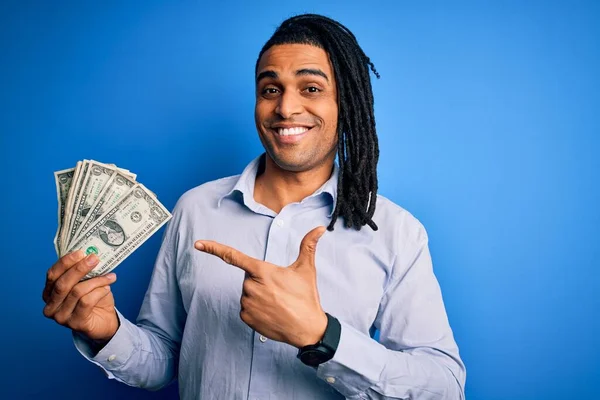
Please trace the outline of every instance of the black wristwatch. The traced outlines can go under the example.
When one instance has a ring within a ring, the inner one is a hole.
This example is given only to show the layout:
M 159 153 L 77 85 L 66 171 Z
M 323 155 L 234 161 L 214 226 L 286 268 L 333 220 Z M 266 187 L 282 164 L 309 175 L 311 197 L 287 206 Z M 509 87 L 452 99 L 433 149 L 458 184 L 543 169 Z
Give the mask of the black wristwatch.
M 314 345 L 310 345 L 300 348 L 297 356 L 304 364 L 315 367 L 333 358 L 339 343 L 341 332 L 341 325 L 337 319 L 326 313 L 328 321 L 326 329 L 322 339 Z

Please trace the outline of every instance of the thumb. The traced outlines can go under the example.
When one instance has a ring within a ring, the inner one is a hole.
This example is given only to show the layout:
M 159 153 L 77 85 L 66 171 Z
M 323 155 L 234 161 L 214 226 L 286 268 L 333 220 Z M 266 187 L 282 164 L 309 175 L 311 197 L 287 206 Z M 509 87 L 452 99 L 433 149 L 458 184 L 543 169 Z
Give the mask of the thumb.
M 317 244 L 319 240 L 326 231 L 326 226 L 320 226 L 313 229 L 306 234 L 301 243 L 300 248 L 299 255 L 294 267 L 298 269 L 306 267 L 313 269 L 315 268 L 315 256 Z

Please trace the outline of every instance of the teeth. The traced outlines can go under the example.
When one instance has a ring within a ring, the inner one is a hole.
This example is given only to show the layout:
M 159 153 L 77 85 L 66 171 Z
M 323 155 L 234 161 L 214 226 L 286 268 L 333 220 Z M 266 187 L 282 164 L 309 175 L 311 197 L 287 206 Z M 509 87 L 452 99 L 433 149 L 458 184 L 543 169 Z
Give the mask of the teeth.
M 296 135 L 302 134 L 308 130 L 308 128 L 304 127 L 296 127 L 292 128 L 279 128 L 278 130 L 278 134 L 283 136 Z

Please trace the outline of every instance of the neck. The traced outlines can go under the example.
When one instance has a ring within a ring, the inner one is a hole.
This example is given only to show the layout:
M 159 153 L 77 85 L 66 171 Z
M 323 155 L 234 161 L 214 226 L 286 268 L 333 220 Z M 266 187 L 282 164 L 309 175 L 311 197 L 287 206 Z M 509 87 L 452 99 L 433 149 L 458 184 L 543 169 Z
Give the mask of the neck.
M 325 183 L 331 176 L 333 169 L 333 159 L 311 169 L 306 171 L 288 171 L 281 168 L 270 158 L 268 154 L 265 154 L 264 171 L 260 172 L 255 181 L 254 196 L 255 201 L 278 213 L 287 205 L 291 203 L 298 202 L 311 195 Z

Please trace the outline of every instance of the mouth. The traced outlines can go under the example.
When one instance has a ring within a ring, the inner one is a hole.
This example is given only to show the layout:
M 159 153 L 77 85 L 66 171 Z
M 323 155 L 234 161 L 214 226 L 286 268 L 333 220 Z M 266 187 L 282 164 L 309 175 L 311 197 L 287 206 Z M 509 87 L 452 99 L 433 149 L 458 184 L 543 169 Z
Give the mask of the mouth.
M 273 127 L 271 130 L 276 138 L 280 143 L 285 144 L 297 143 L 305 137 L 312 131 L 313 127 L 301 126 L 295 126 L 293 127 Z

